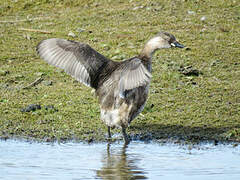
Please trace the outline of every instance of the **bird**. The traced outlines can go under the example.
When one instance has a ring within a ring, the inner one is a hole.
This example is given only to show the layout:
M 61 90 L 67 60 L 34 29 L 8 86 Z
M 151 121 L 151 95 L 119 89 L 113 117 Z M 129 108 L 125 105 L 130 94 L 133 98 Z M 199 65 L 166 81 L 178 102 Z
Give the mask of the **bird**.
M 161 31 L 154 36 L 154 37 L 147 41 L 142 50 L 137 56 L 121 61 L 114 61 L 106 57 L 98 52 L 86 43 L 57 38 L 52 38 L 43 40 L 38 44 L 36 49 L 39 56 L 49 64 L 62 69 L 78 81 L 83 84 L 94 89 L 100 105 L 100 119 L 108 126 L 108 139 L 111 139 L 111 129 L 116 127 L 121 129 L 122 134 L 125 144 L 129 144 L 130 138 L 127 133 L 126 130 L 134 118 L 136 118 L 143 110 L 148 97 L 149 87 L 152 76 L 152 58 L 156 50 L 173 47 L 184 48 L 184 46 L 177 41 L 174 35 L 170 33 Z

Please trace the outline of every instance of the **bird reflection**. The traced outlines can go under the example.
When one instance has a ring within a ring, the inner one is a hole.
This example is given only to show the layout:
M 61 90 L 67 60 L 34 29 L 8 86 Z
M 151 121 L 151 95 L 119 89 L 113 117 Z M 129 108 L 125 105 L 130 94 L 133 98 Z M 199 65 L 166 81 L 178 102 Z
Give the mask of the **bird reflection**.
M 126 152 L 128 145 L 125 145 L 121 148 L 115 148 L 111 150 L 111 144 L 108 144 L 106 153 L 104 153 L 102 160 L 102 168 L 99 170 L 97 170 L 97 177 L 106 180 L 116 180 L 137 179 L 147 179 L 147 177 L 143 175 L 145 174 L 141 168 L 137 167 L 137 164 L 140 159 L 138 159 L 135 155 L 127 154 Z

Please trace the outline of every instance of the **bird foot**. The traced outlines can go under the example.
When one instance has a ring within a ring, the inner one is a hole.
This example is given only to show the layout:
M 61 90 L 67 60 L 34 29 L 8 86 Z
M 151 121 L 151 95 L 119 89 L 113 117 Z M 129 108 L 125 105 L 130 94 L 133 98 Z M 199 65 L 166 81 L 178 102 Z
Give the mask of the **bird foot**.
M 111 137 L 107 137 L 106 139 L 108 142 L 112 142 L 112 138 Z
M 122 128 L 122 133 L 124 140 L 124 144 L 127 145 L 130 143 L 130 137 L 127 135 L 126 130 L 125 128 Z

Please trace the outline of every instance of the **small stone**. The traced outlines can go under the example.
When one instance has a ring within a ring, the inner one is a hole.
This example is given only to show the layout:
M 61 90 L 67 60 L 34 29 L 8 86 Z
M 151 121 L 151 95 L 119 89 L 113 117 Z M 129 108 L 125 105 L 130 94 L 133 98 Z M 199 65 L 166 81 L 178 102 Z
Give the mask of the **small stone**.
M 52 142 L 53 141 L 50 137 L 46 137 L 48 138 L 45 138 L 45 142 Z
M 237 147 L 239 145 L 236 143 L 232 145 L 234 146 L 232 147 Z
M 68 36 L 72 37 L 76 37 L 76 36 L 71 30 L 68 34 Z
M 185 66 L 187 67 L 180 66 L 180 69 L 179 67 L 178 71 L 186 76 L 200 76 L 198 75 L 202 74 L 199 70 L 195 69 L 194 70 L 192 66 Z
M 221 63 L 221 60 L 216 60 L 212 62 L 211 65 L 212 66 L 216 66 Z
M 190 10 L 188 10 L 188 14 L 192 15 L 196 13 L 195 12 Z
M 43 81 L 42 83 L 46 86 L 52 86 L 53 84 L 53 82 L 51 81 Z
M 206 16 L 202 16 L 204 17 L 200 17 L 202 18 L 199 20 L 204 21 L 206 20 Z
M 77 30 L 76 31 L 80 33 L 85 31 L 85 29 L 77 28 Z
M 131 10 L 136 10 L 141 9 L 145 6 L 138 6 L 136 7 L 135 7 Z
M 0 76 L 5 76 L 10 73 L 9 72 L 8 70 L 7 70 L 0 70 Z
M 88 141 L 88 143 L 92 143 L 93 142 L 93 138 L 89 138 Z
M 204 32 L 208 30 L 206 28 L 202 28 L 200 32 L 203 33 Z
M 46 105 L 44 106 L 45 110 L 53 112 L 58 112 L 58 108 L 57 110 L 53 105 Z
M 35 111 L 39 109 L 41 109 L 41 105 L 37 104 L 31 104 L 29 105 L 25 108 L 20 109 L 21 112 L 26 112 Z
M 37 72 L 35 73 L 34 74 L 34 75 L 39 76 L 39 77 L 45 74 L 41 72 Z

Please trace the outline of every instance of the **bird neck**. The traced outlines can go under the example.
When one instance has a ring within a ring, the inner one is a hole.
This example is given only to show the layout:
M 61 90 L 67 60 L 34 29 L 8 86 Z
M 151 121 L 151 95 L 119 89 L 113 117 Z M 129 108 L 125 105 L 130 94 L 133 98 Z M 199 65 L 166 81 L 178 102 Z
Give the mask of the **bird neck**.
M 152 57 L 153 56 L 156 49 L 155 47 L 151 46 L 150 46 L 146 44 L 142 51 L 141 50 L 140 57 L 144 57 L 144 59 L 147 59 L 151 61 Z
M 156 42 L 155 44 L 155 39 L 152 39 L 148 41 L 139 55 L 138 58 L 141 59 L 141 60 L 144 65 L 149 71 L 150 72 L 152 72 L 152 57 L 157 49 L 158 49 Z
M 138 57 L 142 62 L 142 63 L 146 68 L 149 72 L 152 72 L 152 57 L 151 56 L 147 56 L 146 54 L 141 53 Z
M 144 57 L 150 60 L 151 62 L 152 56 L 153 56 L 155 51 L 158 49 L 159 49 L 159 45 L 160 39 L 159 37 L 155 37 L 151 39 L 145 44 L 145 45 L 143 49 L 140 54 L 141 57 Z

